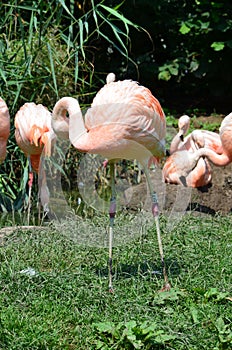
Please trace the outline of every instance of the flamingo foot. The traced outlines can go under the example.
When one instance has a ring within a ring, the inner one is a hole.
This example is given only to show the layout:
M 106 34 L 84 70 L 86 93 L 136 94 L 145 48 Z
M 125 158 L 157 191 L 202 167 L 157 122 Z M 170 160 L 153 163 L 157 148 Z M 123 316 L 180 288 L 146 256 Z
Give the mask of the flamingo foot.
M 114 291 L 112 287 L 109 287 L 109 293 L 114 294 Z

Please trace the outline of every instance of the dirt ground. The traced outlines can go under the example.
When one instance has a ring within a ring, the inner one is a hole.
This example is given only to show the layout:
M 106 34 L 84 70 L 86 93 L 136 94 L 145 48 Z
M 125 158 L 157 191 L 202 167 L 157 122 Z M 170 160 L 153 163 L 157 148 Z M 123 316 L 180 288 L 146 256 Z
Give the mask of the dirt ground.
M 217 213 L 224 215 L 226 215 L 232 212 L 232 164 L 225 167 L 216 167 L 211 164 L 213 172 L 212 177 L 212 183 L 207 186 L 200 188 L 185 188 L 181 185 L 167 184 L 162 183 L 161 177 L 162 179 L 161 169 L 159 169 L 155 172 L 151 174 L 153 185 L 158 195 L 161 212 L 165 213 L 169 213 L 173 210 L 176 212 L 190 211 L 195 214 L 215 215 Z M 141 184 L 134 185 L 125 191 L 126 197 L 128 200 L 127 209 L 134 211 L 140 207 L 150 210 L 150 201 L 146 202 L 148 197 L 149 198 L 145 176 L 143 176 Z
M 223 214 L 224 215 L 232 212 L 232 164 L 225 167 L 216 167 L 212 165 L 213 172 L 212 179 L 212 184 L 209 185 L 202 188 L 197 188 L 191 189 L 191 199 L 188 206 L 187 210 L 209 214 L 214 215 L 217 213 Z M 176 185 L 166 184 L 166 192 L 165 209 L 171 208 L 176 198 Z

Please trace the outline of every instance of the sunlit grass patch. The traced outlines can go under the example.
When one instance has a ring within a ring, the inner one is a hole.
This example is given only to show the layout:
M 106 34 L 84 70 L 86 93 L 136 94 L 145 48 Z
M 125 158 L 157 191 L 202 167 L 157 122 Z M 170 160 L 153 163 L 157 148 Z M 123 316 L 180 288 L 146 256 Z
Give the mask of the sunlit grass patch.
M 171 292 L 157 293 L 163 283 L 155 230 L 153 226 L 143 235 L 114 248 L 113 257 L 115 294 L 108 293 L 107 249 L 103 247 L 95 247 L 77 243 L 65 232 L 59 231 L 52 225 L 45 230 L 36 229 L 27 231 L 17 230 L 6 238 L 0 252 L 0 269 L 1 289 L 0 298 L 1 314 L 0 347 L 4 349 L 97 349 L 132 349 L 136 348 L 151 349 L 229 349 L 231 345 L 231 314 L 232 309 L 231 252 L 232 237 L 230 231 L 231 224 L 230 217 L 193 217 L 189 215 L 184 217 L 172 232 L 165 231 L 166 219 L 162 217 L 161 224 L 165 254 L 172 287 Z

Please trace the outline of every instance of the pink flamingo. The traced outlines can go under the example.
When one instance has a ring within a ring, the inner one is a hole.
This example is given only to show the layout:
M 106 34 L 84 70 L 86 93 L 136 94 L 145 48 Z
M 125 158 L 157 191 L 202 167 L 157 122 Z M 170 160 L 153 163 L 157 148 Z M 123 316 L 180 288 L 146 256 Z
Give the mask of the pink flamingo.
M 112 195 L 109 213 L 110 217 L 109 244 L 109 291 L 113 291 L 112 282 L 112 260 L 113 228 L 116 211 L 116 197 L 114 173 L 114 160 L 122 158 L 125 159 L 136 159 L 143 165 L 152 199 L 152 210 L 155 220 L 159 247 L 162 264 L 165 283 L 164 290 L 169 290 L 170 286 L 167 276 L 161 239 L 159 223 L 157 194 L 154 191 L 149 174 L 148 166 L 154 158 L 159 159 L 163 157 L 165 153 L 165 142 L 166 122 L 164 113 L 158 101 L 152 94 L 150 90 L 131 80 L 115 81 L 115 75 L 111 72 L 107 77 L 107 84 L 98 92 L 93 101 L 90 109 L 86 113 L 84 122 L 79 104 L 76 99 L 69 97 L 64 97 L 57 102 L 53 110 L 53 116 L 52 123 L 54 130 L 58 135 L 62 130 L 63 126 L 67 126 L 66 114 L 68 111 L 69 117 L 69 137 L 71 142 L 79 151 L 102 155 L 105 158 L 110 159 L 110 170 Z
M 8 108 L 4 100 L 0 97 L 0 142 L 0 163 L 1 163 L 5 160 L 6 156 L 6 150 L 7 142 L 9 137 L 10 131 L 10 117 Z
M 198 162 L 196 166 L 186 177 L 181 175 L 182 171 L 182 167 L 183 163 L 180 156 L 188 156 L 189 153 L 193 153 L 201 147 L 209 148 L 220 154 L 223 152 L 220 137 L 217 133 L 205 130 L 195 130 L 190 134 L 184 138 L 184 136 L 187 132 L 189 128 L 190 123 L 190 119 L 186 114 L 180 118 L 178 123 L 179 131 L 172 141 L 170 147 L 170 151 L 171 155 L 166 161 L 163 168 L 163 175 L 166 183 L 181 184 L 190 187 L 201 187 L 206 185 L 210 183 L 212 179 L 212 170 L 210 166 L 209 161 L 205 158 L 201 157 Z M 181 152 L 179 156 L 175 154 Z
M 216 153 L 221 154 L 223 151 L 221 142 L 219 134 L 216 133 L 211 131 L 206 130 L 198 129 L 195 130 L 186 137 L 184 139 L 184 136 L 188 131 L 190 124 L 190 117 L 186 115 L 184 115 L 179 118 L 178 125 L 179 130 L 177 134 L 173 139 L 170 146 L 170 154 L 180 150 L 190 150 L 193 148 L 195 152 L 195 146 L 192 141 L 196 141 L 194 142 L 197 143 L 198 139 L 198 134 L 199 136 L 199 140 L 202 136 L 204 138 L 204 142 L 205 146 L 206 147 L 215 151 Z M 194 134 L 194 140 L 193 139 L 193 132 Z
M 197 166 L 198 162 L 201 157 L 207 157 L 214 165 L 219 166 L 225 166 L 232 162 L 232 113 L 231 113 L 225 117 L 222 122 L 219 130 L 219 134 L 221 143 L 222 150 L 219 146 L 219 153 L 216 146 L 216 150 L 205 146 L 191 153 L 187 151 L 175 152 L 172 159 L 173 163 L 173 167 L 177 169 L 179 178 L 180 177 L 186 178 L 193 170 Z M 204 137 L 202 137 L 203 142 L 204 144 Z M 193 138 L 195 137 L 193 133 Z
M 40 158 L 43 151 L 45 152 L 45 156 L 50 156 L 51 152 L 51 148 L 56 138 L 56 136 L 51 126 L 51 114 L 46 107 L 41 104 L 36 105 L 35 103 L 31 102 L 23 105 L 16 114 L 15 119 L 15 136 L 17 144 L 28 158 L 29 164 L 29 179 L 28 183 L 29 187 L 28 212 L 28 222 L 30 218 L 30 202 L 33 179 L 33 169 L 38 175 L 40 162 Z M 42 179 L 39 185 L 39 195 L 42 206 L 46 209 L 49 199 L 48 188 L 47 190 L 45 173 L 42 169 Z

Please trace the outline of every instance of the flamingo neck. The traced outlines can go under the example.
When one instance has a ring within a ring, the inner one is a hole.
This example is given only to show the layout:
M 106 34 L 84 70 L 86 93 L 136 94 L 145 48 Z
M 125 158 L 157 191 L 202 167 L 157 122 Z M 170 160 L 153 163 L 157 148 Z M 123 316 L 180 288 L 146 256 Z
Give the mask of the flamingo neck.
M 181 142 L 181 137 L 183 137 L 183 132 L 181 132 L 179 131 L 173 139 L 170 146 L 170 154 L 172 154 L 176 151 L 177 151 L 179 146 L 182 141 Z
M 56 104 L 53 110 L 53 125 L 56 125 L 55 132 L 58 133 L 64 131 L 65 133 L 67 128 L 70 140 L 73 145 L 77 148 L 81 150 L 80 146 L 83 136 L 87 134 L 87 131 L 84 124 L 82 113 L 80 108 L 79 103 L 75 98 L 69 97 L 62 97 Z M 67 112 L 69 116 L 69 120 L 67 117 Z
M 85 126 L 81 110 L 79 104 L 77 100 L 74 100 L 72 105 L 70 109 L 67 109 L 67 110 L 69 114 L 69 137 L 70 141 L 73 145 L 73 146 L 81 151 L 85 151 L 85 146 L 84 149 L 82 145 L 88 143 L 88 140 L 85 139 L 89 136 L 88 135 L 87 130 Z
M 194 158 L 196 159 L 196 163 L 198 161 L 200 157 L 207 157 L 214 165 L 219 166 L 225 166 L 232 162 L 231 156 L 230 158 L 224 151 L 222 154 L 218 154 L 214 151 L 210 149 L 202 148 L 195 152 Z

